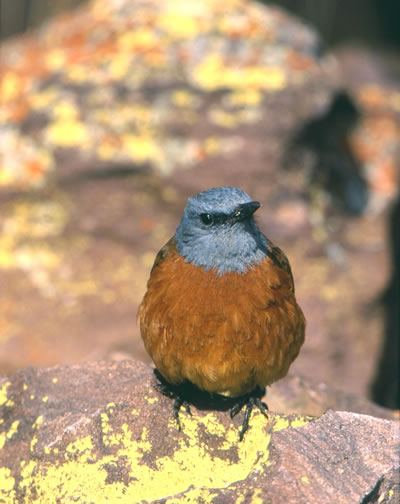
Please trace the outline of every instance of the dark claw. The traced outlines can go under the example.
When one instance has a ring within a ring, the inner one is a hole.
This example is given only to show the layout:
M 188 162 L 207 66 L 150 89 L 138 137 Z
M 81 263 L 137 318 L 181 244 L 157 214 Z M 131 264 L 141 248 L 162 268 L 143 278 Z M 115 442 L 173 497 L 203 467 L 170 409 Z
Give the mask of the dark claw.
M 242 441 L 245 433 L 249 426 L 249 421 L 250 415 L 254 406 L 257 406 L 263 415 L 268 419 L 268 407 L 266 403 L 262 402 L 259 396 L 261 391 L 256 390 L 249 395 L 238 398 L 237 402 L 233 405 L 230 411 L 231 418 L 238 414 L 245 405 L 246 408 L 243 421 L 242 426 L 239 432 L 239 441 Z
M 163 395 L 171 399 L 172 399 L 176 398 L 176 394 L 174 392 L 167 384 L 163 383 L 158 383 L 155 385 L 158 391 Z
M 248 398 L 245 395 L 244 397 L 238 398 L 237 402 L 233 405 L 230 411 L 230 414 L 231 418 L 234 418 L 241 410 L 246 403 Z
M 188 402 L 184 400 L 180 397 L 175 397 L 175 400 L 173 406 L 173 415 L 176 422 L 178 426 L 178 430 L 181 431 L 181 425 L 179 415 L 179 411 L 182 405 L 190 416 L 192 416 L 191 410 Z
M 154 373 L 160 381 L 156 385 L 157 390 L 163 395 L 171 399 L 174 399 L 173 408 L 173 415 L 178 427 L 178 430 L 181 431 L 181 425 L 179 415 L 180 408 L 183 406 L 188 414 L 192 416 L 189 403 L 180 395 L 178 391 L 179 387 L 175 387 L 167 383 L 160 373 L 155 369 Z

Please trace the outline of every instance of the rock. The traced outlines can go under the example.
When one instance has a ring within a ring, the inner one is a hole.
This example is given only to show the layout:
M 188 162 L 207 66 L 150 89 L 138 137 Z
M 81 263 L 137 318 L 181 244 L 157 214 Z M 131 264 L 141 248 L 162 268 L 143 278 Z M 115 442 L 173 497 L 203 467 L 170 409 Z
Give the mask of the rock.
M 206 502 L 225 503 L 238 502 L 311 503 L 398 502 L 399 488 L 398 423 L 355 413 L 329 411 L 320 417 L 271 413 L 269 421 L 257 412 L 252 414 L 250 427 L 242 443 L 238 443 L 238 428 L 241 422 L 241 414 L 232 421 L 227 411 L 208 411 L 206 406 L 192 407 L 193 417 L 181 412 L 182 432 L 178 431 L 171 416 L 171 400 L 160 395 L 154 388 L 155 378 L 150 368 L 136 361 L 94 362 L 78 366 L 47 368 L 28 368 L 0 380 L 1 429 L 0 440 L 0 503 L 102 502 L 175 502 Z
M 321 109 L 329 101 L 334 85 L 326 73 L 331 64 L 320 56 L 317 32 L 284 11 L 244 0 L 202 0 L 161 2 L 157 0 L 95 0 L 68 14 L 53 19 L 41 29 L 5 43 L 1 48 L 0 152 L 0 275 L 0 325 L 3 329 L 0 350 L 0 373 L 6 374 L 30 365 L 45 366 L 101 359 L 122 348 L 136 358 L 145 359 L 135 318 L 155 254 L 174 232 L 188 197 L 207 187 L 226 185 L 239 186 L 261 201 L 274 203 L 281 192 L 276 186 L 283 176 L 279 168 L 282 147 L 295 125 Z M 308 225 L 304 210 L 299 225 L 293 226 L 289 217 L 270 227 L 293 232 Z M 298 215 L 298 204 L 290 214 Z
M 285 411 L 316 416 L 320 416 L 328 409 L 353 412 L 376 417 L 390 419 L 399 418 L 398 413 L 390 409 L 379 406 L 363 397 L 344 391 L 335 389 L 324 383 L 316 383 L 297 375 L 289 374 L 286 379 L 273 384 L 268 391 L 268 404 L 272 411 L 284 412 Z
M 2 66 L 4 77 L 0 121 L 0 139 L 5 146 L 4 174 L 0 182 L 15 189 L 40 187 L 50 179 L 68 177 L 62 184 L 76 182 L 75 175 L 83 170 L 86 177 L 96 168 L 123 167 L 146 172 L 151 167 L 165 175 L 180 167 L 188 168 L 216 155 L 235 156 L 242 144 L 235 147 L 235 138 L 227 142 L 219 135 L 260 123 L 265 112 L 272 112 L 285 103 L 285 117 L 277 116 L 274 122 L 266 125 L 275 134 L 279 122 L 285 129 L 301 116 L 307 115 L 328 98 L 330 87 L 320 65 L 320 42 L 316 32 L 282 10 L 243 0 L 229 0 L 222 4 L 214 0 L 195 0 L 189 5 L 181 0 L 170 2 L 124 0 L 111 4 L 105 0 L 96 0 L 69 14 L 60 16 L 26 38 L 16 39 L 4 44 Z M 309 96 L 299 101 L 300 88 Z M 206 142 L 211 134 L 218 141 Z M 32 66 L 32 60 L 37 58 L 39 63 Z
M 340 247 L 324 249 L 310 222 L 315 220 L 301 196 L 308 179 L 299 172 L 289 174 L 280 169 L 282 153 L 294 127 L 328 105 L 338 77 L 332 57 L 320 55 L 317 33 L 280 9 L 243 0 L 170 0 L 93 0 L 75 12 L 52 20 L 44 27 L 1 47 L 0 162 L 0 374 L 7 374 L 29 365 L 46 366 L 119 357 L 125 354 L 146 360 L 135 318 L 155 255 L 176 229 L 188 196 L 208 187 L 227 184 L 240 187 L 262 203 L 258 224 L 268 236 L 286 251 L 293 267 L 297 298 L 308 320 L 307 340 L 291 371 L 365 396 L 375 370 L 381 332 L 379 314 L 368 308 L 385 283 L 384 223 L 372 217 L 347 223 L 344 230 L 335 232 Z M 368 170 L 376 162 L 392 167 L 398 140 L 393 111 L 398 105 L 398 90 L 388 93 L 386 87 L 360 90 L 354 89 L 361 106 L 369 105 L 374 125 L 361 130 L 357 143 Z M 326 405 L 323 391 L 294 385 L 292 403 L 286 410 L 278 396 L 274 411 L 297 411 L 307 399 L 313 415 L 321 415 Z M 382 106 L 386 116 L 375 119 Z M 342 404 L 330 403 L 334 409 L 342 409 Z

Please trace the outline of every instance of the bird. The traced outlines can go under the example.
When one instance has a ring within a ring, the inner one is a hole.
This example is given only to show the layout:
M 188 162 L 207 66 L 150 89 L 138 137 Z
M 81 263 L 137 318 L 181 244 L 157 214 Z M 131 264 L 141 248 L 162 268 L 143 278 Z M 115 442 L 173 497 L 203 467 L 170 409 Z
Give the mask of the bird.
M 287 256 L 260 231 L 253 214 L 262 206 L 241 189 L 233 187 L 215 187 L 203 191 L 188 199 L 183 215 L 174 235 L 161 249 L 155 259 L 147 285 L 147 290 L 139 307 L 137 317 L 144 346 L 154 363 L 160 379 L 159 390 L 174 400 L 174 416 L 180 430 L 179 411 L 182 404 L 191 415 L 189 400 L 179 394 L 180 387 L 187 383 L 211 395 L 230 399 L 234 402 L 230 412 L 232 418 L 245 407 L 244 420 L 238 435 L 241 441 L 248 428 L 250 415 L 256 405 L 266 418 L 268 407 L 261 399 L 267 386 L 284 377 L 304 342 L 306 321 L 302 311 L 296 300 L 292 272 Z

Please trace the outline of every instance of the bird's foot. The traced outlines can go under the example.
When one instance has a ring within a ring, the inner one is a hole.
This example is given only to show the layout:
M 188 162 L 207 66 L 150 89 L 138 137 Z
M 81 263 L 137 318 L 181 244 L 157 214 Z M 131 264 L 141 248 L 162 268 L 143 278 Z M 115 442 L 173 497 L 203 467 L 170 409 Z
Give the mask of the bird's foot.
M 267 404 L 261 401 L 261 397 L 265 394 L 263 390 L 257 388 L 251 393 L 245 396 L 239 397 L 236 403 L 231 407 L 230 413 L 231 419 L 235 416 L 242 410 L 243 406 L 246 406 L 243 422 L 241 428 L 239 432 L 239 441 L 242 441 L 245 433 L 249 426 L 249 420 L 253 407 L 257 407 L 266 418 L 268 418 L 268 413 L 267 415 L 268 408 Z
M 174 399 L 173 410 L 173 415 L 178 427 L 178 431 L 182 430 L 179 414 L 180 408 L 183 406 L 188 414 L 192 416 L 189 403 L 182 397 L 182 387 L 170 385 L 159 372 L 155 369 L 154 373 L 160 382 L 156 384 L 157 390 L 163 395 L 171 399 Z

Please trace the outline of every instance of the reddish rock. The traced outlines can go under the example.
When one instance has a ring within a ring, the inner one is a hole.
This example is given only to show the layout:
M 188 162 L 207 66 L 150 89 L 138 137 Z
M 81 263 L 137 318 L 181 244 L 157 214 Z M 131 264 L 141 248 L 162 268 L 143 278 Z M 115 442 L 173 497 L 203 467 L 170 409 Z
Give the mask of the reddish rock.
M 380 352 L 382 315 L 371 307 L 383 289 L 388 274 L 383 216 L 372 214 L 356 220 L 315 228 L 316 217 L 302 197 L 309 183 L 304 171 L 285 173 L 280 166 L 288 139 L 296 127 L 328 105 L 339 73 L 332 57 L 320 55 L 317 32 L 281 10 L 245 0 L 213 1 L 95 0 L 75 12 L 52 20 L 44 28 L 1 46 L 0 165 L 0 374 L 8 374 L 29 365 L 49 366 L 125 356 L 146 359 L 135 319 L 155 254 L 175 230 L 188 197 L 205 188 L 218 185 L 239 186 L 263 204 L 258 217 L 261 229 L 288 254 L 295 278 L 296 295 L 308 321 L 306 342 L 291 371 L 354 393 L 366 396 Z M 373 166 L 386 165 L 388 174 L 373 183 L 392 190 L 388 177 L 400 144 L 398 124 L 398 87 L 372 82 L 351 57 L 343 67 L 345 75 L 350 68 L 358 79 L 350 86 L 359 107 L 366 111 L 366 119 L 355 137 L 356 151 L 373 176 L 383 172 Z M 320 388 L 309 412 L 318 415 L 324 411 Z M 387 74 L 384 67 L 373 67 L 380 78 Z M 345 406 L 329 403 L 335 409 Z
M 113 502 L 129 503 L 140 502 L 207 502 L 224 503 L 239 502 L 310 503 L 399 502 L 399 463 L 398 442 L 399 426 L 397 422 L 354 413 L 329 411 L 320 417 L 271 413 L 268 421 L 256 411 L 251 418 L 251 426 L 242 443 L 237 441 L 241 414 L 231 421 L 228 411 L 209 409 L 205 403 L 192 408 L 193 417 L 181 412 L 183 431 L 178 431 L 171 417 L 172 401 L 160 395 L 154 388 L 155 378 L 150 368 L 134 360 L 119 363 L 95 362 L 77 366 L 42 369 L 27 368 L 1 380 L 0 385 L 1 424 L 0 445 L 0 503 Z

